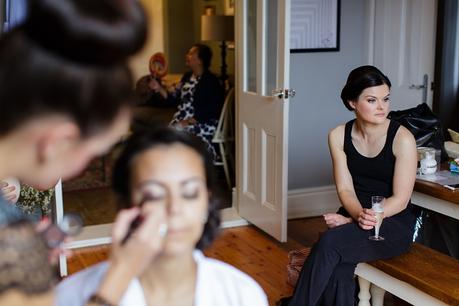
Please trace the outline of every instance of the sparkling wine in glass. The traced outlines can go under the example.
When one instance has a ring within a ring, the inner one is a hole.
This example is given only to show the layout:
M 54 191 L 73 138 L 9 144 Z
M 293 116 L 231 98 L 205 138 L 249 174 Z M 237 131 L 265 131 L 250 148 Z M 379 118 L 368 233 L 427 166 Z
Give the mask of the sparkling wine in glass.
M 384 202 L 385 198 L 382 196 L 373 196 L 371 197 L 372 205 L 372 209 L 375 213 L 375 217 L 377 221 L 377 223 L 375 226 L 375 235 L 369 237 L 370 240 L 379 241 L 383 240 L 385 239 L 381 236 L 379 234 L 380 227 L 383 220 L 384 206 Z

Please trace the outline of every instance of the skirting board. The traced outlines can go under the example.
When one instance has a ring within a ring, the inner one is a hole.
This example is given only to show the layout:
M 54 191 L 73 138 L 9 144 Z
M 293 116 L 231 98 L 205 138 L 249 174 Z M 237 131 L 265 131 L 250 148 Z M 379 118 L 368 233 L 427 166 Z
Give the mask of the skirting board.
M 288 219 L 292 219 L 319 216 L 325 213 L 336 212 L 340 205 L 335 186 L 330 184 L 329 186 L 325 186 L 308 188 L 289 190 L 288 193 Z

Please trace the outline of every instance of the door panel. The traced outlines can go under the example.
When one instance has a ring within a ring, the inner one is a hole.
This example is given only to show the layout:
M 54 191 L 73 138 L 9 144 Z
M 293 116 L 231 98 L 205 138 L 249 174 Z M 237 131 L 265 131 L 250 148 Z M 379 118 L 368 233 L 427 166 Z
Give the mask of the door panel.
M 238 136 L 237 165 L 237 194 L 239 215 L 279 240 L 286 241 L 287 209 L 287 187 L 288 109 L 289 102 L 285 97 L 279 98 L 270 96 L 273 89 L 288 88 L 288 73 L 289 55 L 288 36 L 289 26 L 287 22 L 290 8 L 290 1 L 265 0 L 238 0 L 236 4 L 236 14 L 237 26 L 236 44 L 238 47 L 237 60 L 237 128 Z
M 388 76 L 392 83 L 391 93 L 392 109 L 396 110 L 413 107 L 420 103 L 425 102 L 432 107 L 432 90 L 430 85 L 433 80 L 437 0 L 395 0 L 379 1 L 371 0 L 369 7 L 370 11 L 369 28 L 373 28 L 370 34 L 369 62 L 379 68 Z M 423 88 L 424 75 L 428 75 L 427 88 Z

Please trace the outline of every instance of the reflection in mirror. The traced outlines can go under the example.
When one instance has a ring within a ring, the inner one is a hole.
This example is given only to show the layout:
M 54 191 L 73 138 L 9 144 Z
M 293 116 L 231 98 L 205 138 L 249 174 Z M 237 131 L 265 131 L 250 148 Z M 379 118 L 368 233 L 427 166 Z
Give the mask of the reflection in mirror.
M 201 17 L 204 13 L 206 6 L 214 6 L 216 15 L 226 15 L 225 0 L 192 0 L 188 1 L 178 0 L 140 0 L 145 7 L 149 18 L 150 29 L 147 42 L 144 48 L 130 63 L 135 81 L 145 78 L 137 83 L 142 87 L 147 88 L 150 75 L 150 59 L 154 53 L 163 52 L 167 63 L 167 74 L 162 77 L 162 83 L 167 87 L 171 87 L 178 83 L 183 75 L 188 69 L 185 62 L 185 55 L 193 44 L 201 42 Z M 78 211 L 82 216 L 86 226 L 113 222 L 116 212 L 116 199 L 110 189 L 110 181 L 113 164 L 120 150 L 119 146 L 112 149 L 105 157 L 95 159 L 83 173 L 81 177 L 71 182 L 64 182 L 64 213 Z M 151 107 L 144 105 L 137 105 L 134 111 L 134 116 L 146 118 L 151 121 L 160 121 L 166 124 L 170 122 L 176 110 L 176 107 Z M 213 55 L 210 70 L 219 75 L 221 65 L 220 46 L 221 42 L 215 41 L 203 42 L 211 48 Z M 228 67 L 227 71 L 230 82 L 234 85 L 234 46 L 227 48 L 226 61 Z M 222 167 L 215 167 L 222 179 L 222 186 L 228 199 L 224 201 L 226 206 L 231 206 L 231 193 L 228 189 Z

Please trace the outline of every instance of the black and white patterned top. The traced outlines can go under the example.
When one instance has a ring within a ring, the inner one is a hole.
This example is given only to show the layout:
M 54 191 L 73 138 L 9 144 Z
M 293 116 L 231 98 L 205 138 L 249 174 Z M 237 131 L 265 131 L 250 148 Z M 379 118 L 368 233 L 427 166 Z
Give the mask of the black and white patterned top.
M 195 113 L 193 103 L 195 90 L 200 78 L 192 75 L 188 81 L 181 84 L 181 87 L 179 84 L 178 90 L 172 94 L 180 95 L 180 99 L 181 103 L 179 103 L 177 107 L 177 111 L 174 115 L 170 125 L 174 125 L 180 121 L 189 119 L 193 118 Z

